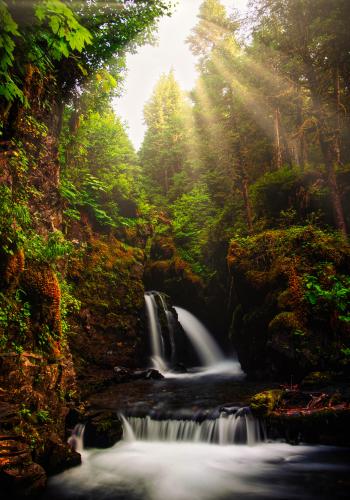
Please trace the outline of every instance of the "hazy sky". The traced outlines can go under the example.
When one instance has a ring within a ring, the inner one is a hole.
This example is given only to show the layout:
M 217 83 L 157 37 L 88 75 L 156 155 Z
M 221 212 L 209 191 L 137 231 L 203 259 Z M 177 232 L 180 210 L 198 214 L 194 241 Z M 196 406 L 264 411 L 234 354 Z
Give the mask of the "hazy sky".
M 161 74 L 169 72 L 173 67 L 176 79 L 184 90 L 189 90 L 193 88 L 196 77 L 195 60 L 185 42 L 192 28 L 197 22 L 197 14 L 202 0 L 179 0 L 179 5 L 171 18 L 165 17 L 160 22 L 157 47 L 145 46 L 140 48 L 137 54 L 128 56 L 127 61 L 128 73 L 125 84 L 125 92 L 123 97 L 115 100 L 114 107 L 118 115 L 129 124 L 129 136 L 137 150 L 142 142 L 145 130 L 143 119 L 143 108 L 145 103 L 151 95 L 154 87 Z M 244 11 L 249 0 L 221 0 L 229 12 L 234 8 Z

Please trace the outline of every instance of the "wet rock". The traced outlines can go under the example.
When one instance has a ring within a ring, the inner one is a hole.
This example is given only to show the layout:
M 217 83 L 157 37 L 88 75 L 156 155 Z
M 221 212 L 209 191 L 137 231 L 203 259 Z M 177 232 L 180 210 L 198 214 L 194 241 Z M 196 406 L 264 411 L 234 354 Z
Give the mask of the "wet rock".
M 309 413 L 297 410 L 292 413 L 273 413 L 267 421 L 268 436 L 272 439 L 283 439 L 292 444 L 297 444 L 302 442 L 314 444 L 319 444 L 343 446 L 350 446 L 350 410 L 347 409 L 341 408 L 325 408 Z
M 137 379 L 143 379 L 160 380 L 164 378 L 164 377 L 158 370 L 154 369 L 148 369 L 148 370 L 136 372 L 134 372 L 134 378 Z
M 114 376 L 114 380 L 117 382 L 125 382 L 130 380 L 131 378 L 131 371 L 127 369 L 124 367 L 119 367 L 117 366 L 113 368 Z
M 290 443 L 295 444 L 302 442 L 322 444 L 342 445 L 349 446 L 350 442 L 350 403 L 345 392 L 341 393 L 340 391 L 333 393 L 319 391 L 315 392 L 302 391 L 298 389 L 277 389 L 259 393 L 251 398 L 250 407 L 254 413 L 265 420 L 269 439 L 283 439 Z
M 133 380 L 149 379 L 152 380 L 159 380 L 164 378 L 162 374 L 157 370 L 152 368 L 144 370 L 130 370 L 126 368 L 122 367 L 114 367 L 113 372 L 114 370 L 114 380 L 119 383 L 132 381 Z
M 81 455 L 70 446 L 62 441 L 58 435 L 53 432 L 46 441 L 44 450 L 40 457 L 40 462 L 41 464 L 48 474 L 56 474 L 64 470 L 81 464 Z
M 122 423 L 116 412 L 108 411 L 98 411 L 89 413 L 85 416 L 87 419 L 84 434 L 84 446 L 98 448 L 107 448 L 113 446 L 114 444 L 122 439 L 123 435 Z

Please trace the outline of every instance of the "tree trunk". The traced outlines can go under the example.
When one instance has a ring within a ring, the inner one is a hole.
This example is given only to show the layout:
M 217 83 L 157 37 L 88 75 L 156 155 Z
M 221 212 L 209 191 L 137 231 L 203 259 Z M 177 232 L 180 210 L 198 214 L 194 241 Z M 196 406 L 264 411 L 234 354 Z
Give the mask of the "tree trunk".
M 306 146 L 304 130 L 302 129 L 303 121 L 303 101 L 301 95 L 300 96 L 301 90 L 300 85 L 298 85 L 296 89 L 298 94 L 297 108 L 296 115 L 296 122 L 298 133 L 297 131 L 298 136 L 297 141 L 297 149 L 298 163 L 301 169 L 304 170 L 306 161 Z
M 249 194 L 248 185 L 248 176 L 246 171 L 244 154 L 243 154 L 241 146 L 238 139 L 235 146 L 237 158 L 236 171 L 238 176 L 242 194 L 244 207 L 249 234 L 253 232 L 253 220 L 252 211 Z
M 334 85 L 334 97 L 336 109 L 335 125 L 334 136 L 335 134 L 334 143 L 334 149 L 336 161 L 339 166 L 341 163 L 341 139 L 340 135 L 341 129 L 341 111 L 340 88 L 340 83 L 339 66 L 334 71 L 333 77 Z
M 252 233 L 253 231 L 253 221 L 251 205 L 249 196 L 248 185 L 248 178 L 245 176 L 242 180 L 242 193 L 247 223 L 249 232 Z
M 276 107 L 274 115 L 275 140 L 275 160 L 276 168 L 277 170 L 281 168 L 282 166 L 282 155 L 281 140 L 280 119 L 280 112 L 278 107 Z
M 168 174 L 168 170 L 166 166 L 164 169 L 164 186 L 165 194 L 169 193 L 168 192 L 169 186 Z
M 337 160 L 334 131 L 330 130 L 327 124 L 327 120 L 325 114 L 318 92 L 317 78 L 313 67 L 311 58 L 307 55 L 304 55 L 304 61 L 308 69 L 307 74 L 315 116 L 318 123 L 318 133 L 320 146 L 324 160 L 333 209 L 336 228 L 342 233 L 345 240 L 347 240 L 347 230 L 344 212 L 337 183 L 335 168 Z
M 328 184 L 329 185 L 334 215 L 336 226 L 342 233 L 345 239 L 347 239 L 347 230 L 343 208 L 337 182 L 335 169 L 336 159 L 334 156 L 335 149 L 333 144 L 329 141 L 327 141 L 322 130 L 319 130 L 319 139 L 321 148 L 325 162 Z

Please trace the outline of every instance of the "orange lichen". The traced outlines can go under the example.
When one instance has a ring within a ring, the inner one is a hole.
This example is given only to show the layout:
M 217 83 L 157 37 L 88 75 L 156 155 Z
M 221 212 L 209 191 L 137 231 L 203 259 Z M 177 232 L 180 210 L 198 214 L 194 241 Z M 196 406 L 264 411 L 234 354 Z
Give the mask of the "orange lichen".
M 61 298 L 61 294 L 59 282 L 57 276 L 53 270 L 48 266 L 42 265 L 39 269 L 36 265 L 31 265 L 23 272 L 23 284 L 25 288 L 30 294 L 43 320 L 50 328 L 55 337 L 60 338 L 62 333 L 60 308 Z
M 237 261 L 243 257 L 246 252 L 246 250 L 236 241 L 232 240 L 229 247 L 227 258 L 227 263 L 229 268 L 231 268 Z
M 24 253 L 22 249 L 20 249 L 15 254 L 8 256 L 7 264 L 5 270 L 4 277 L 5 281 L 8 285 L 18 280 L 19 276 L 23 271 L 25 262 Z
M 304 298 L 304 292 L 301 278 L 298 274 L 297 270 L 296 265 L 291 265 L 288 272 L 288 281 L 289 301 L 289 305 L 295 310 L 299 317 L 303 317 L 304 304 L 303 300 Z

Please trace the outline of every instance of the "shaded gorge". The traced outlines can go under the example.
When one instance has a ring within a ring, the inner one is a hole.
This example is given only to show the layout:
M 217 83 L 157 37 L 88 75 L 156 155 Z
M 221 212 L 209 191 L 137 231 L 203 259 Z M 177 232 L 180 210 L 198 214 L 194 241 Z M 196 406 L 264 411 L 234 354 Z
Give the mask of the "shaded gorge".
M 344 498 L 350 470 L 347 449 L 325 446 L 300 444 L 296 446 L 277 440 L 272 440 L 266 429 L 264 420 L 254 416 L 247 403 L 253 394 L 266 388 L 266 384 L 246 381 L 237 360 L 225 358 L 207 330 L 191 313 L 180 308 L 173 309 L 165 302 L 166 298 L 156 291 L 145 295 L 151 350 L 151 364 L 163 372 L 164 378 L 159 380 L 138 380 L 111 387 L 90 398 L 90 407 L 97 411 L 108 411 L 117 416 L 122 429 L 122 439 L 111 447 L 102 449 L 84 447 L 84 425 L 77 424 L 69 441 L 82 455 L 82 465 L 64 472 L 50 479 L 44 499 L 103 500 L 162 500 L 273 499 L 313 499 Z M 197 352 L 202 366 L 186 368 L 179 362 L 176 337 L 179 322 Z

